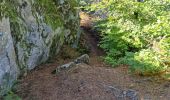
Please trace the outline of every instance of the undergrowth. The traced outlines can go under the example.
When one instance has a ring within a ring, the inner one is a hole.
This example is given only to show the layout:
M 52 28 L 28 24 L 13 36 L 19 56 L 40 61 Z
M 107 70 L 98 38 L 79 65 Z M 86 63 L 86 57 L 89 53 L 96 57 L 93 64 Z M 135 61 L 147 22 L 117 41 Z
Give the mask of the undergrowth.
M 107 18 L 103 19 L 97 20 L 96 28 L 102 32 L 102 40 L 99 45 L 107 52 L 107 56 L 105 57 L 105 61 L 113 65 L 114 66 L 122 64 L 128 64 L 131 72 L 142 75 L 153 75 L 162 73 L 167 71 L 170 67 L 170 16 L 170 1 L 168 0 L 154 1 L 156 0 L 144 0 L 143 2 L 139 2 L 134 0 L 101 0 L 101 2 L 92 4 L 85 8 L 93 12 L 99 11 L 102 14 L 106 14 Z
M 10 93 L 9 91 L 7 95 L 6 93 L 6 95 L 2 97 L 2 100 L 22 100 L 19 96 L 14 93 L 15 92 L 10 91 Z

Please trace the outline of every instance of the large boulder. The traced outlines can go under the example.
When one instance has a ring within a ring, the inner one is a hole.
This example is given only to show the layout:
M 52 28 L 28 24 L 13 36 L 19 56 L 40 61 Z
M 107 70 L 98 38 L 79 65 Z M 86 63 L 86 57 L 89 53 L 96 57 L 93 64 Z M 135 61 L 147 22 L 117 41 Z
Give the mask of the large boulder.
M 16 61 L 16 57 L 15 53 L 14 46 L 12 39 L 10 28 L 9 18 L 2 18 L 2 20 L 0 22 L 0 94 L 2 94 L 8 91 L 12 85 L 13 81 L 16 80 L 17 77 L 19 73 L 19 71 Z
M 51 57 L 55 56 L 59 51 L 64 42 L 74 45 L 76 44 L 79 36 L 79 17 L 78 10 L 74 8 L 77 6 L 77 0 L 2 0 L 0 3 L 0 42 L 0 95 L 2 95 L 8 91 L 11 87 L 14 82 L 17 78 L 18 75 L 26 75 L 27 71 L 31 70 L 40 64 L 46 61 Z

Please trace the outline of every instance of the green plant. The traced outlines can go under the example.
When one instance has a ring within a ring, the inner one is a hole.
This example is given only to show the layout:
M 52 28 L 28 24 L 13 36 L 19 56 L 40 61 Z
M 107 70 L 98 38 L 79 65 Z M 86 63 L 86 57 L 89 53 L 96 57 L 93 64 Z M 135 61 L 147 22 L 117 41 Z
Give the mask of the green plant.
M 3 97 L 3 100 L 22 100 L 19 96 L 14 93 L 10 91 L 10 92 Z
M 144 0 L 144 2 L 137 2 L 137 0 L 101 0 L 101 2 L 92 5 L 87 7 L 91 11 L 99 11 L 102 13 L 107 14 L 107 19 L 101 19 L 97 22 L 96 26 L 102 33 L 102 40 L 100 46 L 107 52 L 107 56 L 105 58 L 106 61 L 113 65 L 126 64 L 130 65 L 130 69 L 132 72 L 146 75 L 151 74 L 151 75 L 166 71 L 170 66 L 170 16 L 170 1 L 168 0 L 154 1 L 156 0 Z
M 8 0 L 1 0 L 0 3 L 0 13 L 1 11 L 0 15 L 0 19 L 2 19 L 4 17 L 8 17 L 14 20 L 17 20 L 17 18 L 19 15 L 17 12 L 17 6 L 19 6 L 19 5 L 18 1 Z

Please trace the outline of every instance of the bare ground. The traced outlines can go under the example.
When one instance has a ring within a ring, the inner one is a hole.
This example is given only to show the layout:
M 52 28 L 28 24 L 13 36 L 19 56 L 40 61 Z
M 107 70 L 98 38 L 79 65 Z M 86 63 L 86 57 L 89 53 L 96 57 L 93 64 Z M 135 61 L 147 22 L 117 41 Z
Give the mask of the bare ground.
M 36 69 L 31 72 L 25 77 L 19 80 L 19 84 L 16 93 L 24 100 L 134 100 L 136 99 L 121 98 L 117 98 L 113 90 L 108 87 L 114 87 L 118 89 L 125 90 L 132 89 L 136 91 L 139 96 L 139 100 L 170 100 L 170 81 L 161 79 L 160 77 L 143 77 L 132 75 L 128 72 L 128 66 L 120 66 L 116 68 L 112 68 L 101 60 L 100 56 L 104 54 L 102 50 L 97 47 L 98 40 L 96 40 L 96 37 L 92 31 L 86 30 L 85 33 L 86 33 L 85 38 L 90 45 L 90 65 L 83 64 L 79 64 L 78 66 L 68 70 L 62 72 L 57 75 L 52 73 L 56 68 L 58 66 L 67 63 L 73 59 L 62 59 L 62 57 L 56 59 L 51 63 L 45 64 L 40 66 Z

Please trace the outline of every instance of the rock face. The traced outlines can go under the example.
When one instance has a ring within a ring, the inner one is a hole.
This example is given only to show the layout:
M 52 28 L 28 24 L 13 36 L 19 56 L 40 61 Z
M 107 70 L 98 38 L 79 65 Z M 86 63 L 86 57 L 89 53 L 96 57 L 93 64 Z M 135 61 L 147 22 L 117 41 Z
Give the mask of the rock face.
M 77 39 L 79 35 L 79 16 L 78 11 L 74 7 L 78 6 L 76 0 L 13 0 L 15 1 L 7 0 L 2 0 L 0 3 L 0 41 L 0 95 L 2 95 L 8 91 L 11 87 L 18 76 L 26 73 L 30 70 L 35 68 L 38 65 L 46 61 L 51 57 L 58 53 L 60 49 L 64 42 L 75 45 L 77 43 Z
M 16 62 L 16 57 L 15 53 L 14 46 L 11 35 L 9 19 L 3 18 L 1 22 L 0 23 L 0 35 L 1 33 L 0 38 L 0 83 L 1 87 L 0 88 L 0 92 L 1 94 L 7 91 L 11 87 L 13 82 L 17 77 L 17 76 L 19 73 L 19 69 Z

